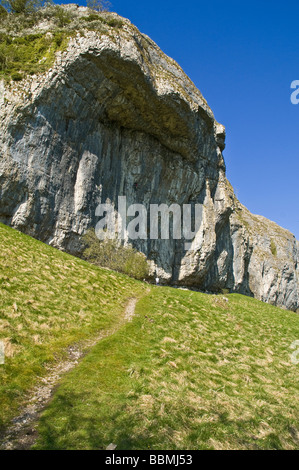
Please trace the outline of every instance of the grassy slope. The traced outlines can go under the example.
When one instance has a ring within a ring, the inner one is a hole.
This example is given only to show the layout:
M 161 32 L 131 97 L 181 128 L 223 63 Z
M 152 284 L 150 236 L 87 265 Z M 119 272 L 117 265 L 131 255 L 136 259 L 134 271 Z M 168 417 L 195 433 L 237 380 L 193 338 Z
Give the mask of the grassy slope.
M 99 343 L 80 365 L 67 376 L 42 418 L 39 429 L 40 436 L 36 449 L 102 449 L 112 442 L 120 449 L 203 449 L 207 448 L 226 449 L 290 449 L 299 448 L 298 411 L 298 366 L 290 363 L 290 344 L 299 337 L 299 320 L 297 315 L 239 295 L 230 295 L 228 305 L 222 297 L 166 288 L 153 288 L 149 294 L 139 301 L 133 322 L 113 336 Z
M 0 294 L 0 338 L 6 338 L 6 350 L 9 354 L 5 366 L 0 366 L 0 400 L 3 423 L 15 413 L 24 393 L 44 371 L 43 364 L 50 360 L 59 360 L 66 346 L 101 330 L 118 324 L 126 298 L 134 295 L 140 297 L 134 320 L 122 327 L 112 336 L 101 341 L 63 381 L 52 402 L 44 413 L 39 426 L 40 436 L 35 448 L 48 449 L 102 449 L 112 442 L 120 449 L 277 448 L 299 448 L 298 431 L 298 366 L 290 362 L 290 346 L 299 336 L 299 320 L 297 315 L 239 295 L 230 295 L 228 304 L 221 297 L 167 288 L 153 288 L 147 293 L 143 285 L 124 276 L 96 268 L 0 224 Z
M 95 267 L 83 261 L 61 252 L 10 228 L 0 224 L 0 339 L 5 341 L 6 364 L 0 366 L 0 429 L 10 418 L 16 414 L 19 406 L 26 398 L 25 394 L 45 372 L 44 363 L 51 361 L 58 361 L 63 357 L 67 346 L 115 326 L 119 323 L 127 298 L 133 295 L 138 296 L 143 289 L 142 284 L 125 276 Z

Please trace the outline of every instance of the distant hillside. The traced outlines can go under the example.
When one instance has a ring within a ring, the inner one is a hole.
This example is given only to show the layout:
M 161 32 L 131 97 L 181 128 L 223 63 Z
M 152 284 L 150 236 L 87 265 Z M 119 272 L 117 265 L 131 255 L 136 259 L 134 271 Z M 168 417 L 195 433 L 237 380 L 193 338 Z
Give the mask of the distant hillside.
M 40 421 L 34 447 L 40 449 L 104 449 L 112 442 L 120 449 L 299 449 L 298 379 L 298 366 L 291 359 L 291 346 L 299 337 L 298 315 L 238 294 L 216 296 L 170 288 L 148 286 L 116 273 L 97 268 L 0 224 L 0 339 L 5 341 L 7 355 L 5 365 L 0 365 L 0 409 L 3 429 L 30 397 L 30 390 L 41 381 L 47 382 L 50 366 L 64 360 L 72 344 L 77 344 L 108 330 L 112 333 L 100 341 L 62 380 Z M 139 299 L 133 319 L 130 323 L 124 316 L 126 301 L 133 297 Z

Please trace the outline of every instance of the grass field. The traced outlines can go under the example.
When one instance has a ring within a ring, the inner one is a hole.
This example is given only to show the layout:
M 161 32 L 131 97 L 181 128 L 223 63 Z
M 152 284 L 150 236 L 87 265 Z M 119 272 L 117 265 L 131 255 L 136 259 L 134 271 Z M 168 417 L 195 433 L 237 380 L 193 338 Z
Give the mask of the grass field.
M 148 287 L 127 277 L 94 267 L 1 225 L 1 308 L 0 339 L 4 336 L 11 349 L 11 356 L 0 370 L 3 379 L 1 383 L 1 407 L 5 424 L 22 400 L 23 391 L 42 374 L 44 361 L 59 360 L 66 345 L 118 323 L 126 300 L 133 295 L 139 299 L 133 321 L 122 325 L 115 333 L 99 342 L 72 371 L 65 375 L 51 402 L 39 420 L 39 436 L 34 449 L 104 449 L 111 443 L 122 449 L 299 449 L 298 366 L 291 361 L 291 344 L 299 338 L 299 319 L 297 315 L 240 295 L 216 296 L 165 287 Z
M 144 289 L 143 285 L 123 275 L 98 268 L 46 245 L 0 223 L 0 339 L 5 343 L 5 365 L 0 365 L 0 431 L 17 412 L 19 406 L 26 402 L 26 394 L 46 372 L 44 365 L 50 362 L 58 362 L 65 356 L 67 346 L 85 339 L 117 325 L 121 318 L 127 298 L 133 294 L 138 297 Z
M 120 449 L 238 449 L 257 448 L 264 449 L 299 448 L 298 433 L 298 367 L 290 362 L 290 345 L 299 335 L 298 316 L 238 295 L 230 295 L 228 305 L 219 297 L 165 288 L 156 288 L 139 302 L 134 321 L 113 336 L 98 344 L 80 366 L 67 376 L 41 421 L 39 442 L 36 447 L 43 449 L 104 449 L 111 441 Z

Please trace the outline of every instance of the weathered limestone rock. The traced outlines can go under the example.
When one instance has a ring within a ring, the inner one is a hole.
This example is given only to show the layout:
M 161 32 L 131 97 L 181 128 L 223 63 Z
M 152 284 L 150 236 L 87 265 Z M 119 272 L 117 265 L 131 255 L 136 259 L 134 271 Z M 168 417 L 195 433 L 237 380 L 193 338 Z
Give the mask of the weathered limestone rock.
M 118 195 L 126 195 L 128 203 L 203 204 L 203 221 L 194 241 L 192 251 L 186 251 L 182 240 L 139 240 L 134 244 L 152 260 L 152 266 L 166 282 L 192 286 L 211 291 L 227 289 L 295 310 L 299 308 L 299 246 L 292 234 L 262 217 L 252 215 L 236 198 L 226 178 L 222 152 L 225 146 L 225 128 L 214 120 L 213 113 L 200 93 L 178 65 L 163 53 L 151 39 L 141 33 L 127 20 L 123 19 L 123 27 L 118 29 L 108 28 L 106 33 L 87 31 L 70 39 L 67 50 L 58 54 L 54 66 L 44 75 L 30 77 L 21 82 L 7 85 L 0 83 L 0 221 L 10 225 L 56 247 L 77 254 L 80 249 L 80 237 L 87 228 L 96 224 L 95 209 L 100 202 L 117 201 Z M 81 7 L 80 15 L 88 14 Z

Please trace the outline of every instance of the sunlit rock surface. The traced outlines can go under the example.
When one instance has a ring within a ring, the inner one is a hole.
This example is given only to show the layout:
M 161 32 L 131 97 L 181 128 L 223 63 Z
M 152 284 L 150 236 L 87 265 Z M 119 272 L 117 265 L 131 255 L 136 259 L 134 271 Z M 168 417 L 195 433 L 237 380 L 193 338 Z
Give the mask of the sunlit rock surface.
M 70 39 L 67 50 L 58 54 L 54 66 L 44 75 L 30 77 L 18 83 L 0 84 L 0 221 L 61 249 L 77 254 L 81 251 L 80 236 L 100 219 L 94 215 L 98 203 L 110 201 L 116 203 L 119 195 L 126 195 L 128 204 L 141 203 L 148 207 L 152 203 L 203 204 L 202 223 L 190 250 L 186 252 L 184 240 L 138 240 L 133 244 L 145 253 L 152 262 L 152 271 L 167 283 L 187 285 L 210 291 L 225 289 L 253 296 L 261 300 L 294 310 L 299 309 L 298 294 L 298 243 L 293 235 L 265 218 L 253 215 L 237 200 L 225 174 L 225 166 L 222 153 L 225 146 L 225 128 L 215 121 L 213 114 L 202 95 L 177 64 L 163 53 L 151 39 L 141 33 L 127 19 L 123 19 L 122 28 L 106 27 L 106 32 L 86 31 Z M 87 9 L 80 8 L 80 15 L 88 15 Z

